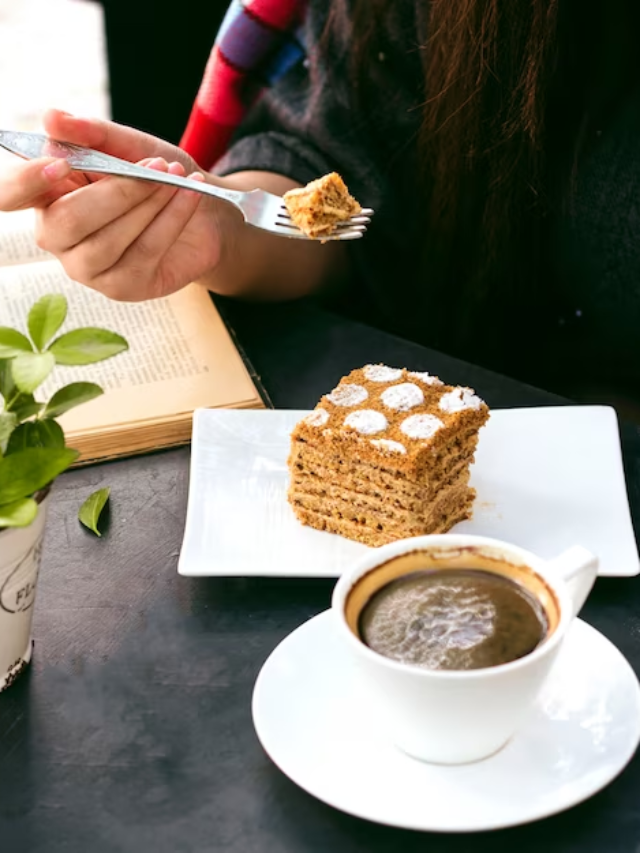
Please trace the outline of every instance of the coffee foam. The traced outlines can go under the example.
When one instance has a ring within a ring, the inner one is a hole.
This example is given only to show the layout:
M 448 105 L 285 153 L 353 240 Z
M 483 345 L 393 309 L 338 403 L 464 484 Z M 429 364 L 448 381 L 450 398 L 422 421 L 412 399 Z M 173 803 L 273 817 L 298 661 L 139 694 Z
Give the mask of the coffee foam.
M 457 660 L 459 669 L 468 669 L 474 653 L 484 642 L 492 638 L 496 631 L 496 610 L 489 596 L 473 589 L 465 589 L 464 583 L 447 584 L 447 572 L 441 572 L 426 589 L 416 586 L 408 591 L 400 590 L 391 591 L 377 603 L 375 616 L 369 626 L 368 644 L 381 653 L 391 652 L 390 657 L 403 663 L 420 665 L 430 669 L 442 669 L 451 658 Z
M 354 582 L 347 596 L 345 604 L 345 617 L 352 633 L 359 638 L 358 624 L 361 612 L 368 601 L 378 590 L 395 580 L 413 572 L 428 570 L 467 569 L 478 569 L 499 574 L 520 584 L 539 602 L 547 615 L 549 625 L 547 637 L 554 632 L 560 620 L 560 606 L 554 592 L 537 572 L 524 562 L 518 562 L 518 558 L 506 558 L 497 550 L 491 547 L 465 546 L 454 549 L 434 548 L 431 552 L 425 549 L 413 551 L 391 559 L 371 569 Z

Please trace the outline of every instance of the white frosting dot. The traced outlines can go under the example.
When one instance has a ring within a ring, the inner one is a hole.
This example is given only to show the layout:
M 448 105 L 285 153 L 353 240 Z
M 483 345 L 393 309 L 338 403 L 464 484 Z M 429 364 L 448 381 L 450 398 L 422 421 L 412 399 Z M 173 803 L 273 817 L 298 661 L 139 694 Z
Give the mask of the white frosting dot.
M 432 375 L 427 372 L 409 372 L 408 375 L 430 385 L 443 385 L 444 383 L 437 377 Z
M 424 393 L 417 385 L 410 383 L 402 383 L 388 388 L 382 393 L 381 398 L 382 402 L 389 408 L 402 412 L 407 411 L 424 402 Z
M 391 368 L 384 365 L 366 365 L 363 369 L 364 376 L 371 381 L 378 382 L 392 382 L 402 377 L 402 369 Z
M 358 405 L 368 398 L 368 392 L 363 386 L 355 384 L 344 383 L 337 386 L 327 397 L 330 402 L 337 406 L 346 407 L 350 407 Z
M 406 435 L 411 438 L 418 439 L 427 439 L 433 436 L 438 430 L 444 426 L 443 422 L 437 417 L 431 414 L 417 414 L 408 417 L 400 424 L 400 430 Z
M 325 409 L 317 408 L 304 418 L 304 422 L 310 426 L 319 427 L 324 426 L 329 419 L 329 413 Z
M 474 393 L 472 389 L 459 387 L 443 395 L 439 401 L 439 408 L 444 411 L 451 413 L 467 409 L 479 409 L 482 404 L 482 400 Z
M 355 429 L 360 433 L 366 435 L 374 434 L 382 431 L 386 429 L 388 425 L 388 421 L 384 415 L 378 411 L 367 409 L 363 409 L 351 413 L 345 418 L 344 425 Z
M 405 447 L 402 443 L 396 441 L 385 439 L 371 439 L 369 443 L 379 448 L 390 452 L 397 453 L 406 454 L 407 451 Z

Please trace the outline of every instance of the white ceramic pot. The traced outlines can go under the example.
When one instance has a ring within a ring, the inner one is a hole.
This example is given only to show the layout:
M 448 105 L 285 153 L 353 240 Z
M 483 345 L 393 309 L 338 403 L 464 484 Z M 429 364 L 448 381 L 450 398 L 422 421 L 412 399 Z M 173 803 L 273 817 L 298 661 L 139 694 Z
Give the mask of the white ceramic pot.
M 7 528 L 0 530 L 0 692 L 10 686 L 31 660 L 33 642 L 31 632 L 38 574 L 40 565 L 43 538 L 49 495 L 48 491 L 39 502 L 39 511 L 33 523 L 25 528 Z

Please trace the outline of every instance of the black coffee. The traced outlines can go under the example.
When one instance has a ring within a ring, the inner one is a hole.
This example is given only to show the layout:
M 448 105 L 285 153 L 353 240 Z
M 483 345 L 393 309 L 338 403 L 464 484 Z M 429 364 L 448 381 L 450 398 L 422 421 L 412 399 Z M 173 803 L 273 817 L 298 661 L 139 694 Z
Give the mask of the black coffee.
M 519 658 L 533 651 L 546 635 L 548 628 L 548 619 L 540 602 L 520 584 L 506 577 L 485 570 L 460 568 L 442 570 L 413 572 L 386 585 L 371 597 L 359 616 L 359 633 L 363 642 L 378 653 L 396 660 L 430 669 L 451 670 L 468 670 L 499 665 Z

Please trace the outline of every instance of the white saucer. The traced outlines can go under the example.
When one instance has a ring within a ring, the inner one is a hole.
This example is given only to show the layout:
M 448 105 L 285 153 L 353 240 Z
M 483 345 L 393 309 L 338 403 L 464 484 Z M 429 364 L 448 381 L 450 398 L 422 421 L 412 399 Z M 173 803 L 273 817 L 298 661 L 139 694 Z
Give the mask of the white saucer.
M 295 630 L 273 651 L 258 676 L 253 695 L 253 718 L 259 740 L 275 764 L 300 787 L 336 809 L 379 823 L 412 829 L 449 832 L 469 832 L 517 825 L 557 813 L 589 797 L 610 782 L 631 759 L 640 739 L 640 688 L 633 670 L 617 648 L 588 624 L 577 619 L 567 638 L 565 647 L 526 727 L 496 755 L 475 764 L 453 767 L 426 764 L 410 758 L 388 743 L 375 727 L 371 712 L 363 703 L 355 667 L 343 650 L 335 631 L 332 611 L 326 611 Z

